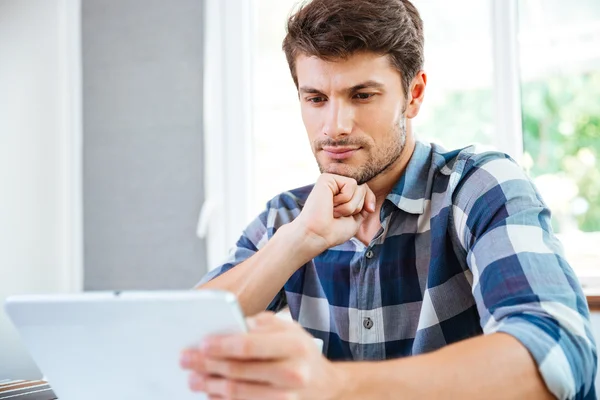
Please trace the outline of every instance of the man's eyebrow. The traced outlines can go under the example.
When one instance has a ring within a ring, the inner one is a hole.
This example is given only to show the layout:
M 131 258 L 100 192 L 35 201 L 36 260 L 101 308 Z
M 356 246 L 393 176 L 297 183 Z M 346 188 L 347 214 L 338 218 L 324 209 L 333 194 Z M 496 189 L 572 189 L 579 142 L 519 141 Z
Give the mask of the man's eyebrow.
M 345 91 L 351 93 L 364 89 L 372 88 L 377 89 L 383 89 L 385 85 L 381 83 L 376 81 L 370 80 L 363 82 L 353 86 Z
M 370 88 L 377 89 L 383 89 L 385 84 L 371 80 L 367 81 L 363 82 L 343 90 L 343 92 L 349 93 L 353 93 L 361 90 Z M 307 86 L 303 86 L 299 88 L 299 92 L 303 94 L 323 94 L 323 92 L 315 88 Z
M 306 86 L 303 86 L 299 88 L 299 92 L 301 93 L 312 94 L 323 94 L 321 91 L 315 88 Z

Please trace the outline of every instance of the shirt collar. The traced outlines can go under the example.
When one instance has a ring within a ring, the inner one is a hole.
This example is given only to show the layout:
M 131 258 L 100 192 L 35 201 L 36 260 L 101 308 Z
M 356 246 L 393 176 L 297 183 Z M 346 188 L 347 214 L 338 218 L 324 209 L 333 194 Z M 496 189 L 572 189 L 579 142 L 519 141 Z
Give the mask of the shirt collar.
M 386 198 L 388 200 L 398 208 L 408 213 L 415 214 L 423 214 L 428 185 L 432 151 L 431 147 L 417 141 L 411 158 L 404 172 L 400 178 Z

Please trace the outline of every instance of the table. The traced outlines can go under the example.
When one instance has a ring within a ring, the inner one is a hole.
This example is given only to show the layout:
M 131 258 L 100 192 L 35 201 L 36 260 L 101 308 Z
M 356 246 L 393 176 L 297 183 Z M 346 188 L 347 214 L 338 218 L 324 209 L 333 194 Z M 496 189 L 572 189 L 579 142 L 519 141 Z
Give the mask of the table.
M 46 381 L 37 380 L 39 381 L 12 380 L 0 380 L 0 400 L 4 399 L 27 400 L 54 400 L 58 399 Z

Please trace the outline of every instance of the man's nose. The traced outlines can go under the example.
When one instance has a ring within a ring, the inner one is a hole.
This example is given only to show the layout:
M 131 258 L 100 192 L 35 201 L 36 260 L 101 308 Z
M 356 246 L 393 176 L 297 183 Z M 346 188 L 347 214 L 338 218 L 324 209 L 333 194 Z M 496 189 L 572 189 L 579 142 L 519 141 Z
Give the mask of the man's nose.
M 338 139 L 348 135 L 352 132 L 353 121 L 354 117 L 352 108 L 339 101 L 332 101 L 330 100 L 325 123 L 323 129 L 325 135 L 332 139 Z

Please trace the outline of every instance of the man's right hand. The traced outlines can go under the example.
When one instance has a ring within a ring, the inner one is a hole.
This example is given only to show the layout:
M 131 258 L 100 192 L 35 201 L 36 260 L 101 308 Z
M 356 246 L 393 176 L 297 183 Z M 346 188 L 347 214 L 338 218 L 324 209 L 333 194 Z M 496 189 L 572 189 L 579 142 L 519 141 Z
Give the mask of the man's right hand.
M 238 301 L 246 315 L 253 315 L 264 310 L 294 273 L 303 265 L 328 249 L 345 242 L 356 234 L 361 224 L 367 216 L 375 211 L 376 197 L 366 184 L 358 186 L 354 179 L 330 174 L 322 174 L 314 186 L 299 216 L 290 223 L 281 226 L 266 244 L 258 252 L 235 267 L 202 286 L 201 289 L 217 289 L 230 291 L 238 297 Z
M 307 235 L 315 253 L 319 254 L 328 249 L 345 242 L 355 235 L 363 221 L 369 214 L 374 212 L 376 207 L 376 198 L 374 194 L 366 184 L 358 185 L 355 179 L 332 174 L 324 173 L 318 179 L 303 208 L 302 212 L 291 224 L 295 229 L 299 229 Z

